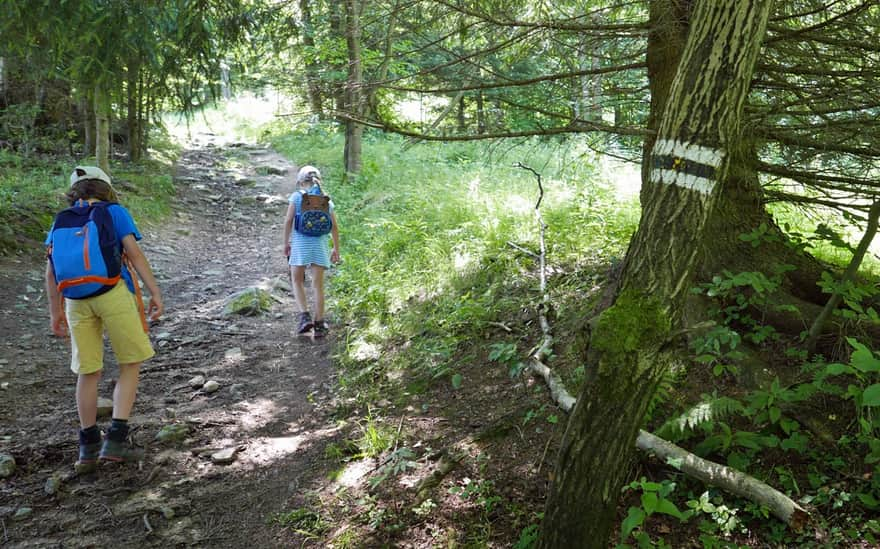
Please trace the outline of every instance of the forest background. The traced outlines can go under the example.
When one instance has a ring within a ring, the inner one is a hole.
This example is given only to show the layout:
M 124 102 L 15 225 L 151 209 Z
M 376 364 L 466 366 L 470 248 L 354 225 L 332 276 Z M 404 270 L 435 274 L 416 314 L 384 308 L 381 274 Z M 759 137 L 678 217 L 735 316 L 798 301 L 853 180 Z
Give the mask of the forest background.
M 348 407 L 408 406 L 413 395 L 440 394 L 453 400 L 484 394 L 478 405 L 490 407 L 481 371 L 501 368 L 521 397 L 483 431 L 441 450 L 410 447 L 391 414 L 370 416 L 358 441 L 327 449 L 327 460 L 377 459 L 371 500 L 343 524 L 327 505 L 279 512 L 278 525 L 339 546 L 365 539 L 401 540 L 411 526 L 435 521 L 466 545 L 489 546 L 725 545 L 876 544 L 880 503 L 880 430 L 874 235 L 880 210 L 877 193 L 880 5 L 875 1 L 715 2 L 655 0 L 648 2 L 322 1 L 30 2 L 12 0 L 0 21 L 0 218 L 0 247 L 6 255 L 32 256 L 57 205 L 46 201 L 74 159 L 93 158 L 123 184 L 134 212 L 160 223 L 175 193 L 171 174 L 176 151 L 167 113 L 207 119 L 210 106 L 251 91 L 277 98 L 273 121 L 256 128 L 243 116 L 240 134 L 270 144 L 293 161 L 322 166 L 345 221 L 346 261 L 332 280 L 333 309 L 348 332 L 336 348 L 339 390 L 351 398 Z M 728 151 L 709 199 L 652 180 L 658 135 L 691 135 L 694 143 Z M 762 494 L 718 488 L 721 478 L 682 475 L 680 463 L 635 452 L 642 428 L 695 454 L 760 479 Z M 525 441 L 524 429 L 546 434 L 533 467 L 522 470 L 488 450 L 496 439 Z M 614 185 L 626 165 L 641 176 L 641 207 Z M 437 466 L 413 494 L 396 482 L 422 461 Z M 737 47 L 757 52 L 748 67 L 726 66 L 711 53 Z M 477 509 L 463 525 L 443 510 L 446 505 Z M 531 490 L 506 490 L 506 478 L 527 476 Z M 699 32 L 713 23 L 726 32 L 699 43 Z M 566 392 L 581 401 L 568 429 Z M 748 83 L 740 97 L 727 97 L 739 77 Z M 531 375 L 549 380 L 554 398 Z

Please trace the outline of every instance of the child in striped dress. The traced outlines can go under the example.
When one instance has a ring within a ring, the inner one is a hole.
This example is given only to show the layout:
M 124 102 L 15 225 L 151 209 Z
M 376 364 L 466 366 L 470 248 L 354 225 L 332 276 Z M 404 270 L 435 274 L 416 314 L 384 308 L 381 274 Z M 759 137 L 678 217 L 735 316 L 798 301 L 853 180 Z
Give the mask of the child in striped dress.
M 319 236 L 307 236 L 294 230 L 294 219 L 301 206 L 303 193 L 314 185 L 322 183 L 319 170 L 312 166 L 304 166 L 298 172 L 296 178 L 296 190 L 290 195 L 284 228 L 285 253 L 288 258 L 293 290 L 298 317 L 297 334 L 305 334 L 313 330 L 316 337 L 325 336 L 329 328 L 324 318 L 324 272 L 331 264 L 339 261 L 339 239 L 338 226 L 332 201 L 330 203 L 330 216 L 332 220 L 332 228 L 330 234 Z M 312 280 L 314 292 L 314 312 L 310 315 L 304 284 L 306 267 L 311 267 Z M 332 249 L 328 246 L 332 237 Z

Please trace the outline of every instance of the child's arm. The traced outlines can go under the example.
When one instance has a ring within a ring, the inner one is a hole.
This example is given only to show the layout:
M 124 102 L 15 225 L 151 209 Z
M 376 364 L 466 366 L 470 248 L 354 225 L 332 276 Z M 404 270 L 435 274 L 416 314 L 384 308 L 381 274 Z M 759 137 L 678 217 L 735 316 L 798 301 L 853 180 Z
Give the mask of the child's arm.
M 331 212 L 330 215 L 332 222 L 331 231 L 331 235 L 333 242 L 333 248 L 331 252 L 331 261 L 334 263 L 338 263 L 340 259 L 339 251 L 340 247 L 338 225 L 335 213 Z
M 68 337 L 69 333 L 63 308 L 63 299 L 61 294 L 58 290 L 54 270 L 50 261 L 47 261 L 45 276 L 50 318 L 50 324 L 52 332 L 59 337 Z
M 150 294 L 150 301 L 146 312 L 149 319 L 154 321 L 159 319 L 164 310 L 161 292 L 156 281 L 148 261 L 139 246 L 133 234 L 129 234 L 123 238 L 122 242 L 124 251 L 147 288 Z M 133 283 L 137 284 L 136 279 Z
M 290 240 L 293 222 L 296 210 L 295 206 L 291 203 L 288 208 L 284 225 L 284 248 L 286 257 L 290 257 Z

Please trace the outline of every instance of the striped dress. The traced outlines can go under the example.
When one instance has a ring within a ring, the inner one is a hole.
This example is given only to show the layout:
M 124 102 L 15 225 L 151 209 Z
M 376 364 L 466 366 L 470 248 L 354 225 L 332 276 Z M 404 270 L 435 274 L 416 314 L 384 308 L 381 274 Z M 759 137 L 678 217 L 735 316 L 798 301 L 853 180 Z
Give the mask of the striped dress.
M 313 264 L 326 268 L 330 268 L 330 234 L 319 236 L 306 236 L 292 229 L 291 234 L 291 252 L 288 265 L 295 266 L 306 266 Z M 299 211 L 303 194 L 299 191 L 294 191 L 289 198 L 289 203 L 293 205 L 295 211 Z M 330 212 L 334 212 L 334 206 L 331 199 L 330 206 Z

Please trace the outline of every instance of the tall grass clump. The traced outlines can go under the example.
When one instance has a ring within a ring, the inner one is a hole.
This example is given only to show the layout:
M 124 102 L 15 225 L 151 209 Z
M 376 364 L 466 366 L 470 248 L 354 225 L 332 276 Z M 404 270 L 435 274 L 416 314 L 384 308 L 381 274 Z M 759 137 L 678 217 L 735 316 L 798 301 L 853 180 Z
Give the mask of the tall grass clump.
M 551 143 L 529 140 L 516 143 L 411 144 L 396 136 L 369 133 L 365 136 L 362 173 L 355 179 L 343 181 L 339 160 L 344 138 L 323 126 L 302 127 L 291 133 L 278 124 L 266 131 L 274 147 L 297 164 L 314 164 L 323 170 L 326 190 L 333 198 L 340 224 L 343 260 L 331 282 L 332 311 L 352 328 L 342 362 L 357 365 L 358 373 L 374 382 L 377 374 L 403 370 L 436 378 L 454 374 L 457 364 L 481 349 L 472 343 L 491 323 L 506 322 L 535 306 L 539 298 L 535 256 L 521 250 L 539 251 L 539 230 L 534 212 L 539 192 L 534 174 L 514 165 L 519 161 L 541 173 L 545 193 L 540 207 L 545 220 L 548 261 L 556 274 L 574 274 L 580 267 L 608 261 L 621 253 L 637 219 L 637 208 L 616 198 L 611 188 L 602 182 L 591 158 L 571 143 Z

